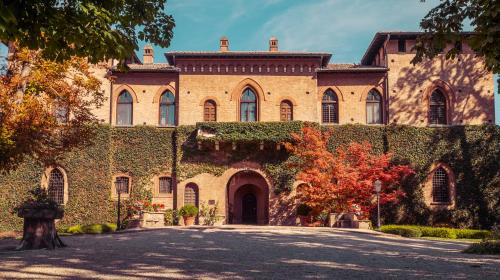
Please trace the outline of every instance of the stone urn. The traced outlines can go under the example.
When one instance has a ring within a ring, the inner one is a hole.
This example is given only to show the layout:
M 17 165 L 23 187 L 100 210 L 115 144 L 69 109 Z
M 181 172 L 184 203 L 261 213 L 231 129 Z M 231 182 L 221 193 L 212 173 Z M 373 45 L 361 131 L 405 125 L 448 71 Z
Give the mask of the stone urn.
M 140 215 L 140 226 L 144 228 L 151 228 L 164 227 L 165 225 L 165 212 L 161 212 L 157 211 L 158 212 L 152 211 L 142 211 Z
M 192 216 L 183 216 L 184 224 L 186 226 L 191 226 L 195 224 L 195 221 L 196 217 Z
M 17 209 L 17 215 L 24 219 L 23 232 L 23 237 L 20 244 L 15 250 L 38 249 L 46 248 L 49 249 L 54 249 L 57 247 L 64 247 L 66 246 L 59 237 L 55 225 L 55 219 L 61 219 L 64 215 L 64 210 L 59 207 L 24 207 Z

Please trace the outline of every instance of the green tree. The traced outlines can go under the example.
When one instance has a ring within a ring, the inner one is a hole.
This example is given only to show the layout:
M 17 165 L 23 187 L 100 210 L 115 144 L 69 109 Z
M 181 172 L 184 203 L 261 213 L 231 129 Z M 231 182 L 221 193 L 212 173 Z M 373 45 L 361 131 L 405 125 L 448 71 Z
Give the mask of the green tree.
M 463 40 L 475 51 L 477 55 L 484 58 L 487 69 L 496 73 L 500 73 L 500 1 L 496 0 L 442 0 L 440 4 L 429 12 L 422 20 L 420 25 L 424 32 L 417 40 L 415 48 L 417 53 L 412 62 L 417 63 L 426 58 L 432 59 L 442 51 L 448 44 L 453 47 L 446 52 L 446 58 L 453 58 L 460 53 L 459 43 Z M 469 23 L 474 32 L 466 33 L 462 33 L 465 23 Z
M 31 50 L 40 50 L 42 58 L 59 62 L 69 59 L 73 56 L 86 57 L 92 64 L 108 59 L 117 59 L 122 61 L 132 55 L 134 51 L 138 49 L 138 40 L 143 40 L 162 47 L 168 47 L 172 37 L 175 24 L 173 17 L 165 12 L 166 0 L 34 0 L 0 0 L 0 42 L 7 44 L 14 41 L 19 48 L 27 48 Z

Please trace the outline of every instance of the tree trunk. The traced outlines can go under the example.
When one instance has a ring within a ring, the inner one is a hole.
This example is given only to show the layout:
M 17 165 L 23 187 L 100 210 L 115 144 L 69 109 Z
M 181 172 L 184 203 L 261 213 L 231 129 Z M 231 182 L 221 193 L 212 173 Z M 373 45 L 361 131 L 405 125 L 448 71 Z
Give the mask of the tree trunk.
M 25 217 L 24 219 L 23 236 L 22 240 L 18 247 L 16 247 L 16 250 L 39 249 L 46 248 L 51 250 L 57 247 L 66 247 L 58 235 L 56 229 L 54 219 L 46 218 L 29 218 Z

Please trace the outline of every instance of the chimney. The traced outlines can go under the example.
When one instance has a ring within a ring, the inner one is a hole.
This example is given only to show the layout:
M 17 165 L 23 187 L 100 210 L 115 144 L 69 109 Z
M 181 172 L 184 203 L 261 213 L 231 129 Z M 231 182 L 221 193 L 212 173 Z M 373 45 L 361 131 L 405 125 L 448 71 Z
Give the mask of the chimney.
M 269 51 L 272 52 L 277 52 L 278 50 L 278 39 L 274 36 L 270 38 L 269 43 Z
M 229 51 L 229 42 L 227 37 L 225 36 L 223 36 L 220 40 L 220 51 L 223 52 Z
M 143 59 L 143 63 L 146 64 L 153 64 L 154 62 L 154 54 L 153 49 L 151 45 L 147 44 L 144 48 Z

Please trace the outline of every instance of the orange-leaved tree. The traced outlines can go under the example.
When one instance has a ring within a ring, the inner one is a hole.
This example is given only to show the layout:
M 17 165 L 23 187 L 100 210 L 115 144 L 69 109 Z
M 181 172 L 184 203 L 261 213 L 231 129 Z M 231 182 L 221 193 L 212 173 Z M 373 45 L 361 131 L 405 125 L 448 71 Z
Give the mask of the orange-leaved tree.
M 39 51 L 20 49 L 11 56 L 4 72 L 0 74 L 0 172 L 13 169 L 27 156 L 31 156 L 45 162 L 52 160 L 72 148 L 87 143 L 93 133 L 93 127 L 98 121 L 92 112 L 92 108 L 97 108 L 101 106 L 105 98 L 101 88 L 101 81 L 92 74 L 93 69 L 86 59 L 75 57 L 60 63 L 44 59 Z
M 414 172 L 409 166 L 391 164 L 392 154 L 379 154 L 374 153 L 370 144 L 366 142 L 362 143 L 353 143 L 338 148 L 334 151 L 328 150 L 328 140 L 331 135 L 329 131 L 322 131 L 310 126 L 305 126 L 300 134 L 293 134 L 294 141 L 285 144 L 285 148 L 297 158 L 291 165 L 299 170 L 297 179 L 305 182 L 297 191 L 298 198 L 317 212 L 323 211 L 336 212 L 355 212 L 365 219 L 375 205 L 373 186 L 373 182 L 379 179 L 382 183 L 382 189 L 380 195 L 381 204 L 398 201 L 405 193 L 398 188 L 402 178 Z

